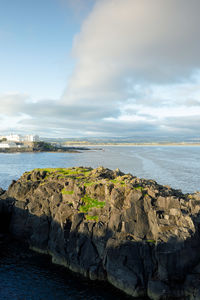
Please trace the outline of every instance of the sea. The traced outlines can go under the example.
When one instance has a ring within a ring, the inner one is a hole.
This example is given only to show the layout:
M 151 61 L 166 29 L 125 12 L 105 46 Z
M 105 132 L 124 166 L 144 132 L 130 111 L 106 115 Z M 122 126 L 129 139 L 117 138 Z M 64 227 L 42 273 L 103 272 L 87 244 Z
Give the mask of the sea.
M 176 189 L 180 189 L 185 193 L 191 193 L 200 189 L 200 146 L 103 146 L 100 151 L 94 147 L 89 151 L 82 151 L 78 153 L 22 153 L 8 154 L 0 153 L 0 187 L 6 189 L 12 181 L 18 179 L 25 171 L 29 171 L 35 168 L 60 167 L 86 166 L 95 168 L 99 166 L 103 166 L 107 168 L 114 169 L 118 168 L 125 173 L 130 173 L 137 177 L 156 180 L 159 184 L 168 185 Z
M 137 177 L 156 180 L 159 184 L 168 185 L 173 188 L 181 190 L 185 193 L 192 193 L 200 190 L 200 146 L 102 146 L 101 150 L 94 147 L 89 150 L 78 153 L 32 153 L 0 154 L 0 187 L 7 189 L 11 182 L 18 179 L 25 171 L 29 171 L 35 168 L 84 166 L 95 168 L 99 166 L 103 166 L 113 170 L 118 168 L 125 173 L 130 173 Z M 107 284 L 94 282 L 89 281 L 61 267 L 51 264 L 50 257 L 37 254 L 28 249 L 24 249 L 18 242 L 14 242 L 9 240 L 5 242 L 0 240 L 0 299 L 9 300 L 71 300 L 82 299 L 87 300 L 120 299 L 129 299 L 129 297 Z

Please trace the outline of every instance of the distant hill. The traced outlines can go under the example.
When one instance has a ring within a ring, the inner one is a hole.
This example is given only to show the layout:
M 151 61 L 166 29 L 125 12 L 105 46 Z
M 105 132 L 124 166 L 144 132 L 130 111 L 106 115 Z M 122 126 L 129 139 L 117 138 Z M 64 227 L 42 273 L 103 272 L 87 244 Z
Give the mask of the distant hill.
M 131 143 L 136 144 L 134 143 L 142 144 L 146 143 L 151 144 L 151 143 L 156 144 L 161 144 L 188 143 L 200 143 L 200 137 L 198 136 L 193 137 L 179 136 L 168 137 L 164 136 L 150 137 L 144 136 L 140 136 L 142 137 L 93 137 L 87 138 L 89 137 L 75 138 L 44 138 L 41 140 L 48 142 L 66 143 L 67 145 L 74 144 L 86 145 L 89 144 L 122 144 Z

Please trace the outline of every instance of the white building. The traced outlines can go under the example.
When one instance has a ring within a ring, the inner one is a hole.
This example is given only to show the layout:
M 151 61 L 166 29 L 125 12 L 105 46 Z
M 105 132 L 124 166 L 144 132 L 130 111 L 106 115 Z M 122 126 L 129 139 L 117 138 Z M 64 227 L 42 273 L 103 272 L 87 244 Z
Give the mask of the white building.
M 16 148 L 17 147 L 16 143 L 12 142 L 3 142 L 5 143 L 0 143 L 0 148 L 6 149 L 7 148 Z
M 39 136 L 37 135 L 28 135 L 24 136 L 16 134 L 9 134 L 11 135 L 3 136 L 0 138 L 5 138 L 8 140 L 6 141 L 21 142 L 30 142 L 39 141 Z
M 19 142 L 23 141 L 23 137 L 20 135 L 15 134 L 11 134 L 7 136 L 4 137 L 8 140 L 6 141 L 9 141 Z
M 37 135 L 27 135 L 24 137 L 24 141 L 30 142 L 39 141 L 39 136 Z

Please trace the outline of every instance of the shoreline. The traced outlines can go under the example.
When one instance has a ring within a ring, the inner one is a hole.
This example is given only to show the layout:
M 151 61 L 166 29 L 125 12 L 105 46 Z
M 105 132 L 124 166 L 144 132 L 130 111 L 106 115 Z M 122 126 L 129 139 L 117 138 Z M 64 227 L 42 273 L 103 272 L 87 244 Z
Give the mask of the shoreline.
M 8 154 L 21 153 L 81 153 L 81 151 L 85 151 L 94 150 L 92 149 L 81 147 L 69 147 L 68 149 L 48 150 L 38 150 L 17 148 L 13 148 L 0 149 L 0 153 Z
M 80 153 L 80 151 L 89 150 L 91 150 L 87 147 L 82 145 L 76 146 L 71 146 L 73 145 L 68 146 L 64 146 L 58 145 L 57 146 L 51 143 L 47 143 L 42 141 L 38 142 L 35 142 L 27 144 L 28 143 L 17 144 L 11 147 L 10 146 L 8 142 L 8 147 L 3 146 L 1 142 L 0 145 L 1 145 L 0 149 L 0 153 L 38 153 L 42 152 L 49 153 L 58 153 L 56 152 L 64 153 L 66 152 L 71 153 Z
M 29 154 L 38 153 L 81 153 L 81 151 L 77 151 L 73 150 L 75 151 L 0 151 L 0 155 L 1 153 L 4 154 L 15 154 L 20 153 L 18 154 L 23 153 L 31 153 Z

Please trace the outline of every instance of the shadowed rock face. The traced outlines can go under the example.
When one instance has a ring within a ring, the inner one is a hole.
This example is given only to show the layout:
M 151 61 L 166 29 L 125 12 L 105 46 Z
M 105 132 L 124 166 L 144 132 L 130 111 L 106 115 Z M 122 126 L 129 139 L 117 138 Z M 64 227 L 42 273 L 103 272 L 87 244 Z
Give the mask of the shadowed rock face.
M 158 185 L 155 181 L 136 178 L 129 174 L 125 175 L 118 170 L 114 171 L 100 167 L 96 169 L 79 167 L 67 169 L 38 169 L 26 173 L 17 181 L 12 183 L 7 192 L 1 191 L 0 211 L 2 215 L 8 212 L 12 211 L 10 230 L 13 235 L 28 242 L 33 249 L 50 254 L 54 263 L 61 264 L 94 280 L 107 280 L 112 284 L 133 297 L 147 296 L 151 299 L 200 299 L 200 289 L 199 285 L 200 273 L 200 238 L 199 234 L 200 222 L 200 193 L 183 195 L 180 190 L 174 190 L 169 187 Z

